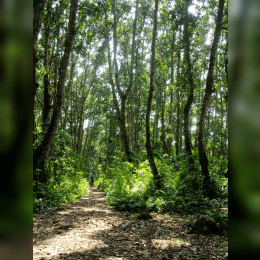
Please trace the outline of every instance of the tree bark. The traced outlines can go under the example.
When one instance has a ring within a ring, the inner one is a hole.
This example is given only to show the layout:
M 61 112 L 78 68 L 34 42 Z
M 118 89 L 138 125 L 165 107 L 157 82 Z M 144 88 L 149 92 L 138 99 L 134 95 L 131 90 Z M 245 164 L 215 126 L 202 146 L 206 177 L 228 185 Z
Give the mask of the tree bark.
M 136 7 L 135 16 L 133 24 L 132 50 L 131 53 L 131 67 L 129 75 L 129 83 L 125 92 L 122 91 L 120 87 L 119 73 L 118 68 L 117 59 L 116 54 L 117 56 L 117 31 L 116 10 L 116 0 L 113 0 L 114 27 L 113 39 L 114 45 L 113 44 L 114 50 L 114 56 L 115 78 L 114 82 L 113 77 L 111 59 L 109 41 L 109 37 L 108 26 L 106 35 L 108 47 L 108 52 L 109 72 L 110 82 L 112 89 L 113 100 L 115 107 L 120 130 L 120 134 L 124 149 L 127 162 L 133 162 L 132 154 L 130 150 L 126 127 L 125 116 L 125 106 L 127 98 L 131 90 L 133 83 L 133 67 L 134 61 L 136 30 L 137 24 L 138 10 L 139 0 L 136 1 Z M 119 108 L 119 103 L 116 96 L 116 89 L 119 95 L 121 103 Z M 106 25 L 107 23 L 107 13 L 105 13 L 106 17 Z
M 178 51 L 177 72 L 177 79 L 176 94 L 177 102 L 176 106 L 177 112 L 176 124 L 175 141 L 175 152 L 177 161 L 179 160 L 180 142 L 180 126 L 181 122 L 180 107 L 180 95 L 179 91 L 180 81 L 180 45 Z M 180 36 L 181 34 L 181 29 L 180 31 Z
M 174 55 L 175 39 L 175 35 L 176 33 L 174 29 L 172 37 L 171 50 L 171 62 L 170 66 L 171 70 L 171 79 L 170 98 L 170 105 L 169 124 L 166 130 L 167 134 L 169 134 L 169 136 L 167 139 L 167 147 L 171 154 L 172 148 L 172 143 L 173 139 L 172 136 L 174 127 L 173 106 L 173 94 L 174 76 L 174 58 L 173 53 Z
M 53 113 L 51 121 L 43 140 L 39 147 L 34 150 L 33 165 L 34 171 L 34 176 L 35 176 L 37 168 L 44 157 L 47 151 L 51 145 L 59 122 L 59 118 L 61 113 L 61 109 L 62 105 L 64 88 L 67 70 L 68 63 L 72 47 L 73 40 L 75 35 L 75 24 L 78 4 L 78 0 L 71 0 L 71 4 L 69 22 L 68 31 L 65 40 L 65 49 L 64 54 L 61 61 L 59 71 L 59 80 L 57 89 L 56 100 L 54 104 Z
M 34 13 L 33 22 L 33 82 L 34 80 L 33 87 L 33 110 L 35 107 L 35 98 L 37 90 L 39 86 L 39 85 L 36 80 L 36 68 L 38 60 L 37 55 L 38 34 L 40 30 L 42 19 L 42 12 L 44 8 L 45 4 L 45 0 L 35 0 L 33 3 L 33 10 L 34 8 L 33 15 Z M 37 138 L 37 125 L 35 119 L 35 115 L 33 112 L 33 143 L 36 142 Z
M 159 107 L 159 95 L 158 91 L 155 91 L 155 102 L 156 100 L 155 111 L 154 123 L 153 132 L 153 140 L 156 140 L 157 142 L 158 138 L 158 127 L 159 111 L 158 113 Z
M 161 118 L 162 122 L 161 131 L 161 138 L 160 136 L 162 143 L 163 149 L 170 157 L 171 155 L 171 153 L 167 146 L 165 134 L 165 122 L 164 118 L 165 106 L 166 99 L 165 95 L 166 97 L 165 91 L 163 94 L 163 98 L 161 110 Z
M 43 129 L 44 134 L 45 132 L 48 124 L 50 111 L 51 109 L 51 104 L 50 85 L 50 78 L 49 74 L 50 58 L 49 50 L 50 44 L 50 26 L 49 28 L 50 21 L 50 17 L 51 13 L 50 12 L 51 5 L 49 2 L 47 5 L 47 17 L 45 17 L 44 25 L 45 35 L 45 49 L 44 64 L 44 68 L 45 66 L 47 72 L 44 76 L 44 98 L 42 114 L 42 119 L 43 125 L 42 127 Z
M 157 22 L 158 4 L 158 0 L 155 0 L 154 22 L 153 35 L 151 50 L 151 65 L 150 84 L 150 88 L 149 92 L 147 105 L 146 122 L 146 149 L 149 162 L 154 179 L 156 187 L 159 191 L 161 188 L 161 182 L 160 178 L 154 159 L 153 152 L 151 148 L 150 127 L 150 117 L 152 100 L 153 96 L 154 86 L 155 66 L 155 49 L 157 33 Z
M 191 1 L 190 0 L 186 0 L 185 13 L 184 33 L 185 51 L 185 56 L 187 72 L 189 89 L 188 99 L 184 108 L 184 128 L 185 144 L 186 152 L 188 156 L 188 160 L 191 172 L 192 171 L 194 170 L 194 162 L 191 149 L 191 144 L 189 126 L 189 114 L 190 110 L 194 97 L 193 93 L 194 93 L 193 75 L 192 70 L 190 58 L 190 48 L 188 26 L 189 15 L 188 14 L 188 8 L 191 3 Z
M 38 86 L 35 85 L 36 83 L 36 79 L 35 75 L 37 62 L 38 62 L 37 55 L 37 49 L 38 37 L 38 33 L 39 33 L 42 21 L 42 14 L 45 4 L 45 0 L 34 0 L 33 5 L 34 12 L 33 23 L 33 61 L 34 77 L 34 99 L 36 94 L 37 88 Z
M 213 196 L 212 192 L 212 182 L 210 179 L 208 168 L 208 161 L 207 156 L 205 150 L 204 142 L 205 126 L 205 120 L 207 109 L 209 105 L 209 102 L 212 91 L 213 81 L 213 74 L 216 56 L 218 44 L 220 36 L 222 24 L 224 4 L 224 0 L 219 0 L 219 5 L 217 17 L 216 22 L 216 26 L 215 30 L 214 37 L 211 49 L 209 66 L 206 83 L 206 88 L 204 97 L 202 107 L 199 125 L 198 143 L 199 149 L 199 159 L 202 171 L 203 179 L 203 189 L 207 196 Z
M 71 88 L 73 81 L 74 72 L 77 59 L 77 57 L 74 61 L 73 59 L 73 51 L 71 54 L 72 61 L 70 73 L 70 78 L 68 83 L 66 100 L 65 101 L 65 105 L 64 112 L 65 114 L 63 123 L 63 127 L 64 131 L 66 130 L 67 122 L 68 113 L 69 101 L 69 97 L 71 89 Z

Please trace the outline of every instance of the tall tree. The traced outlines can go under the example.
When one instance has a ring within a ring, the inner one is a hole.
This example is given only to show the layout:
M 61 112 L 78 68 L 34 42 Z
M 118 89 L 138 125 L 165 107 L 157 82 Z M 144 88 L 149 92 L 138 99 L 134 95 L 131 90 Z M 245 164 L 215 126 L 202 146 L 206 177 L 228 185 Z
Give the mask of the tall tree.
M 180 111 L 181 113 L 180 104 L 180 95 L 179 90 L 180 82 L 179 84 L 180 78 L 180 55 L 181 49 L 180 44 L 177 51 L 177 77 L 176 94 L 177 103 L 176 106 L 176 122 L 175 141 L 175 152 L 178 162 L 179 156 L 179 152 L 181 148 L 180 139 L 180 134 L 181 116 Z M 181 28 L 179 31 L 181 38 Z
M 185 143 L 186 153 L 187 151 L 189 165 L 191 170 L 194 170 L 194 162 L 191 149 L 190 131 L 189 128 L 189 114 L 194 97 L 194 89 L 193 76 L 191 63 L 190 56 L 190 43 L 188 27 L 189 23 L 189 19 L 188 8 L 191 4 L 191 0 L 186 0 L 185 11 L 184 33 L 185 50 L 186 70 L 186 74 L 188 78 L 189 92 L 187 101 L 184 108 L 184 129 Z
M 44 157 L 52 142 L 58 125 L 60 116 L 63 99 L 63 95 L 68 64 L 68 63 L 72 47 L 74 37 L 76 32 L 75 28 L 77 11 L 78 4 L 78 0 L 71 0 L 70 9 L 70 13 L 68 29 L 65 40 L 65 48 L 63 56 L 60 64 L 59 73 L 59 79 L 57 89 L 56 99 L 53 108 L 53 113 L 51 121 L 43 140 L 39 146 L 34 151 L 33 163 L 34 175 L 35 178 L 36 170 Z
M 132 48 L 131 53 L 131 61 L 129 75 L 129 82 L 125 92 L 121 90 L 120 83 L 119 72 L 118 68 L 117 57 L 117 50 L 118 46 L 117 41 L 118 37 L 117 32 L 117 27 L 116 4 L 116 0 L 113 0 L 114 29 L 113 34 L 113 42 L 114 60 L 115 76 L 115 80 L 113 80 L 112 68 L 110 50 L 109 41 L 109 37 L 108 26 L 107 29 L 107 38 L 108 50 L 109 70 L 110 82 L 112 89 L 113 99 L 116 111 L 120 129 L 120 133 L 127 161 L 131 162 L 133 161 L 132 154 L 130 150 L 126 127 L 125 111 L 127 98 L 131 90 L 133 83 L 133 71 L 134 59 L 136 36 L 136 31 L 138 14 L 138 10 L 139 0 L 136 1 L 136 5 L 135 16 L 133 24 Z M 116 94 L 116 89 L 121 103 L 119 108 L 119 103 Z M 107 23 L 107 13 L 105 13 L 106 17 L 106 25 Z
M 158 10 L 158 1 L 160 0 L 155 0 L 154 20 L 153 35 L 151 49 L 151 57 L 150 78 L 150 87 L 147 104 L 146 123 L 146 147 L 147 155 L 151 169 L 151 170 L 153 174 L 156 187 L 158 190 L 161 189 L 161 182 L 160 178 L 154 159 L 153 152 L 151 147 L 150 126 L 150 122 L 151 106 L 153 97 L 155 78 L 154 80 L 155 74 L 155 49 L 157 34 L 157 30 Z
M 209 174 L 208 165 L 208 161 L 207 156 L 205 150 L 204 140 L 205 126 L 205 121 L 207 109 L 209 105 L 210 97 L 213 90 L 213 79 L 214 75 L 213 75 L 217 49 L 220 37 L 222 25 L 223 14 L 224 4 L 224 0 L 219 0 L 218 14 L 217 14 L 215 31 L 214 33 L 214 37 L 211 49 L 209 65 L 206 83 L 206 88 L 201 111 L 199 126 L 198 142 L 199 150 L 199 159 L 202 171 L 203 179 L 203 188 L 206 195 L 210 196 L 214 196 L 213 187 Z
M 40 30 L 42 19 L 42 14 L 45 4 L 45 0 L 36 0 L 34 1 L 33 2 L 33 15 L 34 13 L 33 22 L 33 81 L 34 79 L 33 88 L 33 108 L 35 108 L 35 98 L 37 90 L 39 86 L 39 85 L 36 80 L 36 68 L 38 60 L 37 55 L 37 51 L 38 35 Z M 36 127 L 35 116 L 33 112 L 33 141 L 34 143 L 37 139 L 37 125 Z
M 50 74 L 49 76 L 50 68 L 50 26 L 51 6 L 51 1 L 47 3 L 46 14 L 44 21 L 45 41 L 45 47 L 44 66 L 46 69 L 46 73 L 44 76 L 44 98 L 42 114 L 43 130 L 45 132 L 49 119 L 49 114 L 51 109 L 51 105 L 50 84 Z

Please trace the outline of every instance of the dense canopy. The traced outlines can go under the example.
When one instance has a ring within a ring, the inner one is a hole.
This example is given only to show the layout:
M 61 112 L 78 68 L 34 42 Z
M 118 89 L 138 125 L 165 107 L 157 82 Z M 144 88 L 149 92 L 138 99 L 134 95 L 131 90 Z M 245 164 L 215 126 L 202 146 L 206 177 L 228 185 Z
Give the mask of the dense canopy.
M 37 0 L 34 7 L 34 200 L 35 210 L 75 200 L 85 192 L 90 184 L 105 190 L 108 194 L 110 204 L 116 207 L 127 208 L 145 207 L 147 209 L 170 210 L 198 208 L 208 200 L 223 206 L 227 201 L 227 179 L 228 173 L 227 152 L 228 148 L 227 119 L 228 99 L 227 87 L 228 81 L 227 4 L 224 0 L 186 1 L 101 0 L 85 1 L 71 0 L 49 1 Z M 187 207 L 194 202 L 193 207 Z

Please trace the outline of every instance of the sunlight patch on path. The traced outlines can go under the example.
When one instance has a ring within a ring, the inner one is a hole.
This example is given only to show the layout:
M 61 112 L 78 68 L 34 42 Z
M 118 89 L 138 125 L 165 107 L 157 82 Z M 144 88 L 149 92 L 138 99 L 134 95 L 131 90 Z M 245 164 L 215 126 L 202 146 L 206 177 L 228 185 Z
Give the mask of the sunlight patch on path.
M 165 249 L 169 247 L 175 248 L 177 245 L 178 247 L 182 245 L 183 246 L 191 246 L 191 244 L 180 240 L 178 239 L 169 240 L 163 239 L 152 239 L 152 244 L 155 248 L 160 249 Z

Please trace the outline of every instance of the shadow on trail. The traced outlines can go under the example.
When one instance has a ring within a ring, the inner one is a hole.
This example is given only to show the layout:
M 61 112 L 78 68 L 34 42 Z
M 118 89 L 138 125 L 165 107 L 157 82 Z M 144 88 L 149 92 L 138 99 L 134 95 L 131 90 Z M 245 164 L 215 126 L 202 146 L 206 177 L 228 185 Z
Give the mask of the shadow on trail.
M 107 206 L 104 204 L 105 198 L 103 198 L 103 193 L 96 189 L 90 186 L 90 193 L 86 194 L 82 196 L 81 200 L 74 203 L 64 205 L 60 205 L 53 209 L 48 209 L 38 214 L 34 214 L 36 228 L 41 230 L 41 235 L 37 237 L 37 233 L 33 231 L 33 236 L 35 239 L 34 244 L 42 242 L 45 240 L 52 238 L 56 235 L 64 234 L 69 231 L 76 227 L 76 224 L 82 226 L 86 225 L 86 221 L 90 219 L 99 219 L 112 217 L 117 214 L 114 212 L 108 212 Z M 95 209 L 91 208 L 95 206 Z
M 68 252 L 60 250 L 51 256 L 45 256 L 46 252 L 40 259 L 52 259 L 56 260 L 67 259 L 85 259 L 89 260 L 122 259 L 165 259 L 211 259 L 215 256 L 211 241 L 206 241 L 207 237 L 199 237 L 187 235 L 187 228 L 180 220 L 170 217 L 160 220 L 156 218 L 149 220 L 141 220 L 131 217 L 131 213 L 108 209 L 102 194 L 104 193 L 91 186 L 90 193 L 82 197 L 81 201 L 54 209 L 52 213 L 48 212 L 49 216 L 40 216 L 46 221 L 41 224 L 45 223 L 50 230 L 37 239 L 41 244 L 44 240 L 53 239 L 49 241 L 63 241 L 75 238 L 74 245 L 76 246 Z M 201 243 L 205 250 L 203 252 L 199 249 L 192 250 L 191 248 L 195 240 Z M 222 253 L 218 251 L 218 257 L 223 256 L 225 252 Z M 47 247 L 53 245 L 47 243 Z M 80 238 L 75 237 L 78 233 Z M 71 245 L 67 241 L 67 246 Z

